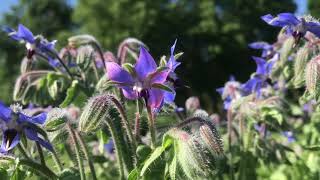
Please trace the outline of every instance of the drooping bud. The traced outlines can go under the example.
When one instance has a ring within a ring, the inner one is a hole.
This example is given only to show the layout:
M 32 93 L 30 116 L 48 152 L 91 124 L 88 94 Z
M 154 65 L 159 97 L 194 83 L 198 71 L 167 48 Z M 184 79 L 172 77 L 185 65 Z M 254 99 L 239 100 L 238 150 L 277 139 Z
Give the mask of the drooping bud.
M 223 154 L 223 144 L 220 136 L 217 130 L 213 124 L 209 125 L 205 124 L 205 125 L 200 126 L 199 133 L 200 131 L 200 136 L 203 141 L 210 151 L 214 154 L 218 156 L 224 155 Z
M 141 41 L 135 38 L 128 38 L 121 42 L 118 48 L 117 57 L 119 58 L 120 62 L 120 64 L 122 64 L 126 62 L 126 57 L 128 52 L 134 59 L 136 59 L 138 58 L 137 54 L 138 52 L 140 47 L 146 47 L 146 45 Z
M 19 76 L 17 79 L 14 87 L 13 98 L 16 101 L 22 101 L 26 92 L 28 91 L 30 86 L 37 80 L 45 75 L 46 75 L 50 72 L 48 71 L 30 71 Z
M 79 35 L 73 36 L 69 38 L 68 39 L 69 46 L 74 47 L 72 48 L 77 47 L 78 47 L 82 45 L 85 45 L 93 43 L 99 44 L 98 43 L 97 41 L 93 36 L 86 34 L 82 35 Z
M 320 89 L 320 56 L 316 56 L 309 62 L 308 63 L 306 67 L 305 74 L 306 87 L 310 94 L 318 96 L 317 95 L 316 93 L 318 93 Z
M 110 108 L 111 110 L 110 106 L 112 102 L 109 95 L 107 94 L 102 94 L 104 95 L 100 95 L 92 97 L 88 102 L 83 111 L 80 117 L 79 124 L 79 130 L 84 132 L 88 132 L 96 130 L 96 129 L 101 123 L 104 120 L 109 116 Z
M 78 53 L 77 57 L 76 62 L 79 66 L 80 68 L 84 69 L 84 70 L 88 68 L 90 64 L 94 57 L 94 49 L 89 45 L 84 45 L 86 46 L 82 46 L 78 48 Z
M 188 111 L 192 112 L 200 108 L 200 101 L 198 97 L 194 96 L 193 97 L 189 97 L 186 101 L 185 104 L 187 112 Z
M 26 57 L 25 56 L 21 62 L 20 69 L 21 74 L 28 72 L 31 70 L 32 70 L 33 64 L 33 59 L 29 59 Z
M 305 68 L 309 59 L 309 49 L 306 44 L 305 46 L 299 49 L 297 53 L 296 57 L 294 61 L 294 79 L 293 83 L 296 88 L 300 87 L 303 85 L 304 79 Z

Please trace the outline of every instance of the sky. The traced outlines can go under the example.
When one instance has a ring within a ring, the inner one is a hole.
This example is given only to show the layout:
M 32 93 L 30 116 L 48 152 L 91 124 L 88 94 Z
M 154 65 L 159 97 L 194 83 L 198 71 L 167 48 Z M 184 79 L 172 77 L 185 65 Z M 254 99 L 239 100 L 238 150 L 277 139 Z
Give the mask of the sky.
M 1 0 L 0 10 L 0 14 L 2 14 L 9 11 L 10 10 L 10 6 L 17 4 L 20 1 L 18 0 Z M 294 0 L 298 6 L 297 12 L 295 12 L 299 15 L 300 15 L 304 14 L 307 10 L 307 0 Z M 68 0 L 71 5 L 75 5 L 77 0 Z

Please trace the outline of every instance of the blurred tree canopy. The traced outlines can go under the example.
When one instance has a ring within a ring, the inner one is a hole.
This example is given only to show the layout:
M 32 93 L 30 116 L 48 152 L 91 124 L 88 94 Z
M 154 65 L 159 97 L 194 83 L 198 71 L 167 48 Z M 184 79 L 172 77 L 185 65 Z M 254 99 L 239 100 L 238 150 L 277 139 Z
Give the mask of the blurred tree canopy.
M 9 26 L 16 29 L 19 23 L 26 25 L 35 34 L 42 34 L 50 40 L 56 39 L 60 40 L 64 40 L 70 35 L 70 31 L 73 25 L 71 20 L 72 12 L 72 8 L 67 4 L 65 0 L 21 0 L 18 5 L 11 7 L 11 11 L 3 15 L 1 21 L 1 25 Z M 5 102 L 12 102 L 12 93 L 15 80 L 20 71 L 20 63 L 25 54 L 25 48 L 17 43 L 12 41 L 4 32 L 1 32 L 0 41 L 0 64 L 2 68 L 0 70 L 0 99 Z
M 313 16 L 317 18 L 319 18 L 320 16 L 320 1 L 318 0 L 308 0 L 308 5 L 309 13 Z
M 79 0 L 74 12 L 74 19 L 78 24 L 82 32 L 86 33 L 90 33 L 97 37 L 105 47 L 114 50 L 120 41 L 129 36 L 137 37 L 147 44 L 155 58 L 159 59 L 163 53 L 169 53 L 169 48 L 176 38 L 178 39 L 177 51 L 184 51 L 185 53 L 181 59 L 183 63 L 178 69 L 178 73 L 186 82 L 190 89 L 184 89 L 178 92 L 178 102 L 183 102 L 182 100 L 191 95 L 197 95 L 201 96 L 207 107 L 218 99 L 215 89 L 222 86 L 231 74 L 235 75 L 237 79 L 244 81 L 248 79 L 255 66 L 254 62 L 249 60 L 253 52 L 247 48 L 247 44 L 253 41 L 260 40 L 272 41 L 276 37 L 274 29 L 269 27 L 261 21 L 260 16 L 269 13 L 275 14 L 281 12 L 294 12 L 296 8 L 295 4 L 290 0 L 279 0 L 275 1 L 265 0 L 156 0 L 119 0 L 115 1 L 111 0 Z
M 19 5 L 12 7 L 12 11 L 3 16 L 2 23 L 16 27 L 20 21 L 32 30 L 35 34 L 40 33 L 46 36 L 51 40 L 58 37 L 59 45 L 65 45 L 64 38 L 70 34 L 88 33 L 95 36 L 101 43 L 106 50 L 116 51 L 117 46 L 125 37 L 135 37 L 140 39 L 148 45 L 154 58 L 159 59 L 164 52 L 168 56 L 170 47 L 176 38 L 178 39 L 176 52 L 182 51 L 186 53 L 180 58 L 183 63 L 178 69 L 178 73 L 190 88 L 178 89 L 178 104 L 182 105 L 187 96 L 196 95 L 200 96 L 205 106 L 211 110 L 213 104 L 219 99 L 215 89 L 223 85 L 231 73 L 239 80 L 243 82 L 249 78 L 249 74 L 254 70 L 255 64 L 249 57 L 257 52 L 248 49 L 246 44 L 257 40 L 274 41 L 275 33 L 278 29 L 270 27 L 260 20 L 260 16 L 269 13 L 274 14 L 282 12 L 294 12 L 296 7 L 292 0 L 280 0 L 274 1 L 264 0 L 153 0 L 79 0 L 73 10 L 65 0 L 21 0 Z M 13 85 L 15 76 L 18 72 L 20 60 L 23 56 L 23 48 L 17 49 L 18 45 L 11 43 L 6 36 L 1 36 L 0 48 L 1 58 L 0 64 L 9 68 L 0 70 L 0 90 L 8 93 L 1 93 L 0 98 L 7 100 Z M 11 76 L 9 85 L 7 76 Z

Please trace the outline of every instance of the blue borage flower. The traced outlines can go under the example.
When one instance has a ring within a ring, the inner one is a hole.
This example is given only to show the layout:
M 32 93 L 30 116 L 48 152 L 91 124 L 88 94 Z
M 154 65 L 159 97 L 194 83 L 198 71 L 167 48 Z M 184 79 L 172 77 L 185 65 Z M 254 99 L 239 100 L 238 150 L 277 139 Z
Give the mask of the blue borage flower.
M 169 91 L 164 92 L 164 102 L 167 103 L 171 103 L 174 101 L 176 93 L 174 90 L 179 86 L 179 77 L 178 79 L 176 72 L 175 74 L 175 70 L 181 63 L 182 62 L 177 62 L 174 56 L 174 52 L 177 40 L 175 40 L 174 44 L 171 46 L 170 57 L 166 65 L 166 68 L 167 66 L 169 70 L 169 74 L 167 78 L 166 84 L 174 91 L 170 92 L 167 92 Z
M 113 154 L 114 153 L 114 149 L 115 149 L 113 140 L 111 138 L 111 141 L 110 139 L 108 143 L 104 145 L 104 149 L 110 154 Z
M 44 124 L 46 119 L 46 113 L 42 113 L 38 115 L 34 116 L 29 116 L 23 113 L 19 106 L 15 105 L 10 108 L 5 106 L 4 104 L 0 102 L 0 127 L 3 133 L 2 138 L 2 143 L 0 149 L 0 153 L 6 153 L 14 148 L 20 141 L 22 135 L 24 135 L 30 140 L 38 142 L 41 145 L 51 151 L 53 151 L 52 145 L 47 141 L 38 136 L 38 133 L 35 127 L 37 123 L 38 124 Z
M 224 109 L 226 110 L 230 108 L 232 101 L 237 99 L 243 96 L 244 95 L 242 89 L 241 90 L 241 85 L 239 82 L 235 81 L 235 79 L 232 75 L 229 80 L 225 85 L 226 86 L 219 88 L 215 90 L 221 95 L 224 102 Z
M 42 37 L 43 36 L 34 36 L 32 32 L 22 24 L 17 25 L 19 26 L 17 31 L 9 27 L 4 27 L 3 30 L 4 31 L 14 40 L 25 43 L 25 44 L 27 51 L 27 58 L 31 59 L 33 55 L 37 52 L 39 52 L 47 56 L 49 63 L 54 67 L 58 67 L 59 65 L 56 60 L 51 56 L 53 55 L 49 54 L 56 50 L 55 49 L 56 40 L 50 42 Z
M 253 59 L 256 63 L 257 64 L 257 68 L 255 73 L 247 82 L 242 85 L 242 90 L 246 93 L 244 94 L 248 95 L 252 93 L 257 93 L 257 97 L 260 97 L 261 95 L 261 89 L 268 86 L 269 85 L 267 81 L 268 78 L 272 71 L 273 66 L 275 63 L 279 58 L 279 54 L 277 52 L 273 57 L 273 58 L 267 61 L 265 59 L 258 57 L 253 57 Z
M 165 91 L 157 87 L 166 85 L 164 85 L 169 74 L 168 68 L 158 68 L 153 58 L 144 47 L 140 47 L 140 54 L 138 60 L 133 68 L 133 72 L 129 72 L 115 62 L 108 62 L 106 65 L 108 78 L 115 83 L 117 87 L 121 88 L 123 93 L 126 98 L 133 100 L 139 98 L 144 98 L 148 106 L 154 109 L 159 108 L 163 102 L 164 98 L 164 93 Z
M 289 143 L 292 143 L 296 141 L 296 140 L 292 131 L 285 131 L 281 134 L 283 134 L 283 137 L 284 135 L 287 139 Z
M 270 25 L 285 28 L 286 33 L 292 35 L 298 40 L 305 35 L 307 31 L 308 31 L 314 34 L 318 37 L 320 38 L 320 23 L 312 18 L 306 17 L 296 17 L 294 14 L 290 13 L 280 13 L 275 17 L 270 14 L 265 15 L 260 18 Z

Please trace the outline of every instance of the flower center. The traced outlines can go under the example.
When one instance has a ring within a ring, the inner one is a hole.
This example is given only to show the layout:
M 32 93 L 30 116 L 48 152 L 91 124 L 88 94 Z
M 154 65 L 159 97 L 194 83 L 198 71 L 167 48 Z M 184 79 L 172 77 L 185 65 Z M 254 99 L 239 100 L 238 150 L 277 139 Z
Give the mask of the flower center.
M 133 90 L 138 92 L 139 94 L 143 89 L 143 84 L 140 82 L 136 82 L 133 87 Z
M 6 141 L 5 144 L 6 142 L 6 149 L 10 149 L 9 148 L 11 145 L 14 139 L 17 135 L 18 132 L 14 129 L 9 129 L 5 131 L 4 136 L 4 137 Z

